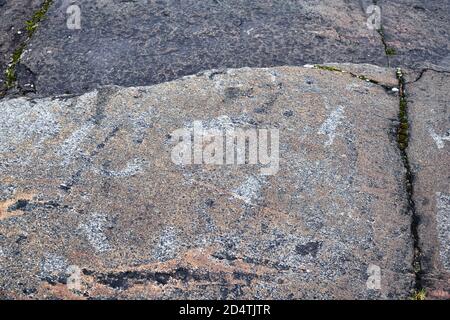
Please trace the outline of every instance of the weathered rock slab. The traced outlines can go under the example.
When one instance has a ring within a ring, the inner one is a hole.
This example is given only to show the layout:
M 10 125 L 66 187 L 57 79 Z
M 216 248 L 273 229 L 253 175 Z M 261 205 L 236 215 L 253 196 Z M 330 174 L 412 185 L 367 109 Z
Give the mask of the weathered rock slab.
M 33 74 L 36 93 L 42 96 L 57 94 L 86 92 L 100 85 L 118 85 L 127 86 L 148 85 L 173 80 L 183 76 L 214 68 L 264 67 L 287 65 L 302 65 L 308 63 L 339 62 L 366 63 L 385 65 L 384 49 L 377 32 L 366 27 L 367 17 L 364 6 L 357 0 L 297 1 L 272 0 L 256 1 L 227 0 L 149 1 L 145 0 L 133 1 L 79 0 L 73 3 L 66 0 L 55 0 L 40 28 L 30 43 L 32 51 L 25 54 L 21 62 L 26 67 L 18 71 L 19 85 L 24 89 L 29 88 L 29 71 Z M 79 5 L 81 21 L 80 29 L 68 29 L 66 9 L 73 4 Z
M 65 96 L 42 99 L 21 98 L 1 101 L 0 138 L 0 296 L 4 298 L 137 298 L 310 299 L 399 299 L 408 297 L 413 289 L 411 219 L 407 210 L 403 167 L 395 135 L 399 98 L 380 86 L 343 73 L 296 67 L 280 67 L 265 69 L 234 69 L 215 71 L 149 87 L 106 87 L 75 97 Z M 178 142 L 174 137 L 177 129 L 194 127 L 197 120 L 206 129 L 279 130 L 279 168 L 270 175 L 261 174 L 263 165 L 238 165 L 174 164 L 171 155 Z
M 450 114 L 448 92 L 450 85 L 450 73 L 440 72 L 430 70 L 423 73 L 422 77 L 417 81 L 408 85 L 408 104 L 410 123 L 410 142 L 408 150 L 408 154 L 414 179 L 414 190 L 413 197 L 417 214 L 420 218 L 418 226 L 421 256 L 423 284 L 432 298 L 450 298 Z
M 391 66 L 415 69 L 431 68 L 450 71 L 450 1 L 430 0 L 425 1 L 417 0 L 382 1 L 376 1 L 381 8 L 382 16 L 381 14 L 384 35 L 386 44 L 392 51 L 389 57 Z

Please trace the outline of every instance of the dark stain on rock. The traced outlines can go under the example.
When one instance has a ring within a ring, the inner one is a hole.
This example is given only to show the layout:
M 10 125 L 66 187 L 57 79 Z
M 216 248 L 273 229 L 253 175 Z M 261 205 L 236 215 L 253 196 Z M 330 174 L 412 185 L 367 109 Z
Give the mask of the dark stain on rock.
M 295 249 L 297 253 L 303 256 L 310 255 L 314 257 L 316 257 L 319 250 L 322 246 L 322 242 L 308 242 L 308 243 L 300 245 L 297 245 Z
M 159 283 L 164 285 L 167 284 L 170 278 L 170 274 L 161 272 L 156 272 L 155 275 L 155 281 Z
M 258 107 L 254 109 L 254 112 L 260 114 L 267 114 L 267 109 L 264 105 L 263 107 Z
M 257 275 L 255 274 L 243 272 L 237 271 L 236 270 L 233 274 L 234 279 L 246 281 L 247 285 L 249 285 L 253 279 L 257 278 Z
M 30 295 L 37 292 L 37 289 L 35 288 L 25 288 L 21 291 L 26 295 Z
M 236 257 L 232 255 L 227 252 L 217 252 L 213 254 L 212 257 L 216 259 L 221 260 L 233 261 L 237 259 Z
M 219 273 L 213 276 L 209 271 L 190 270 L 184 267 L 180 267 L 171 272 L 134 271 L 128 271 L 113 273 L 115 272 L 105 273 L 100 273 L 90 270 L 83 269 L 83 274 L 86 275 L 95 277 L 98 283 L 105 285 L 117 290 L 126 290 L 136 284 L 142 284 L 148 282 L 154 282 L 161 285 L 167 285 L 170 280 L 173 279 L 184 282 L 195 281 L 211 281 L 212 278 L 223 279 L 224 275 Z
M 105 106 L 107 106 L 111 98 L 117 90 L 117 89 L 109 87 L 106 87 L 99 90 L 97 96 L 97 102 L 95 108 L 95 113 L 92 118 L 93 122 L 98 125 L 100 124 L 105 117 L 104 110 L 105 112 Z
M 305 79 L 305 83 L 309 85 L 310 85 L 314 84 L 315 80 L 312 78 L 308 77 Z
M 59 188 L 60 189 L 67 192 L 68 191 L 72 188 L 71 187 L 70 185 L 67 185 L 63 183 L 63 184 L 60 185 Z
M 251 97 L 253 92 L 253 88 L 247 89 L 243 89 L 236 87 L 229 87 L 225 89 L 225 98 L 228 100 L 234 100 L 240 97 Z
M 189 270 L 185 268 L 181 267 L 175 271 L 175 278 L 181 280 L 185 282 L 189 280 L 190 276 L 191 276 Z
M 23 235 L 19 235 L 15 242 L 18 244 L 20 244 L 27 240 L 27 236 Z
M 9 212 L 18 210 L 25 211 L 31 211 L 39 207 L 40 208 L 47 208 L 49 209 L 58 208 L 62 206 L 58 203 L 54 201 L 38 202 L 34 203 L 29 201 L 30 200 L 19 199 L 15 204 L 11 205 L 8 209 Z M 67 204 L 62 208 L 68 208 Z
M 259 259 L 248 257 L 244 257 L 242 260 L 246 263 L 257 265 L 261 265 L 262 266 L 272 268 L 281 271 L 286 271 L 290 269 L 290 267 L 289 266 L 282 263 L 271 261 L 267 259 Z
M 8 210 L 9 212 L 19 210 L 26 211 L 29 204 L 29 201 L 24 199 L 19 199 L 16 203 L 8 207 Z
M 214 204 L 214 200 L 210 199 L 209 198 L 206 202 L 207 207 L 211 208 Z
M 220 70 L 216 70 L 210 73 L 208 77 L 211 80 L 213 80 L 216 75 L 225 74 L 226 74 L 226 70 L 224 69 L 218 69 Z M 202 74 L 201 72 L 199 75 Z
M 292 110 L 288 110 L 284 112 L 283 111 L 283 116 L 288 117 L 292 117 L 294 113 L 293 112 Z

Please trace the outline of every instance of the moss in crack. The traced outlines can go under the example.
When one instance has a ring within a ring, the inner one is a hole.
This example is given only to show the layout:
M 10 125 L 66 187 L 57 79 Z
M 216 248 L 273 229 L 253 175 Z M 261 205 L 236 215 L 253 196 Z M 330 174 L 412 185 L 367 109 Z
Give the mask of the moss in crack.
M 402 70 L 399 68 L 397 68 L 396 73 L 397 78 L 399 82 L 399 95 L 400 99 L 399 104 L 399 116 L 398 114 L 399 121 L 399 125 L 397 130 L 397 134 L 398 144 L 400 149 L 402 153 L 406 153 L 406 148 L 408 147 L 409 137 L 409 129 L 407 104 L 407 100 L 404 85 L 404 79 Z M 407 156 L 406 154 L 403 156 Z
M 386 91 L 390 91 L 394 88 L 393 87 L 383 84 L 376 80 L 371 79 L 364 75 L 355 74 L 355 73 L 349 71 L 343 70 L 333 66 L 320 65 L 316 64 L 315 66 L 314 64 L 314 68 L 322 70 L 325 70 L 334 72 L 347 73 L 353 77 L 357 78 L 361 80 L 382 86 Z
M 381 38 L 382 43 L 384 47 L 385 54 L 387 59 L 388 66 L 390 66 L 390 61 L 389 57 L 390 57 L 397 54 L 396 49 L 392 47 L 388 46 L 387 42 L 386 42 L 384 30 L 382 25 L 377 31 L 379 34 Z
M 392 47 L 389 47 L 386 41 L 385 36 L 384 29 L 382 25 L 381 25 L 379 29 L 376 30 L 380 36 L 381 38 L 382 43 L 384 47 L 385 54 L 387 59 L 388 66 L 390 66 L 390 61 L 389 57 L 397 54 L 396 49 Z M 372 3 L 377 6 L 381 6 L 380 5 L 378 2 L 378 0 L 373 0 Z
M 44 19 L 49 8 L 53 1 L 54 0 L 45 0 L 40 9 L 39 9 L 35 12 L 30 20 L 26 21 L 26 29 L 28 33 L 28 37 L 31 38 L 36 30 L 40 22 Z
M 398 133 L 398 141 L 399 147 L 402 152 L 404 152 L 408 146 L 409 139 L 408 134 L 409 127 L 407 115 L 407 102 L 405 97 L 401 96 L 400 97 L 399 119 L 399 125 L 397 135 Z
M 9 89 L 14 86 L 15 83 L 17 79 L 16 78 L 16 67 L 20 60 L 20 58 L 25 48 L 25 44 L 23 42 L 14 52 L 12 55 L 11 60 L 5 72 L 6 82 L 6 88 Z
M 421 290 L 416 290 L 413 294 L 410 299 L 413 300 L 425 300 L 427 295 L 427 293 L 425 289 L 419 289 Z
M 386 47 L 385 51 L 386 55 L 391 56 L 396 55 L 396 51 L 395 48 L 391 47 Z
M 407 149 L 409 141 L 409 130 L 408 107 L 407 98 L 405 90 L 405 81 L 402 69 L 398 67 L 396 73 L 399 84 L 399 94 L 400 98 L 399 105 L 399 112 L 398 117 L 399 123 L 397 131 L 398 146 L 401 154 L 404 167 L 406 171 L 405 177 L 405 181 L 408 205 L 408 210 L 411 214 L 411 232 L 413 239 L 413 248 L 414 252 L 413 256 L 412 267 L 415 277 L 415 296 L 420 297 L 426 295 L 422 285 L 422 275 L 421 252 L 418 229 L 420 218 L 416 211 L 413 196 L 414 191 L 413 184 L 413 176 L 408 157 Z
M 314 64 L 314 68 L 324 70 L 336 72 L 346 72 L 336 67 L 331 66 L 321 65 L 316 64 L 315 66 Z
M 33 15 L 30 20 L 26 21 L 27 39 L 19 45 L 13 53 L 10 61 L 6 69 L 5 74 L 5 90 L 11 89 L 15 84 L 17 80 L 16 69 L 17 65 L 20 61 L 20 59 L 25 49 L 27 43 L 33 35 L 37 29 L 40 22 L 44 19 L 49 8 L 53 1 L 54 0 L 45 0 L 42 5 Z M 6 94 L 6 92 L 1 92 L 0 95 L 1 96 Z

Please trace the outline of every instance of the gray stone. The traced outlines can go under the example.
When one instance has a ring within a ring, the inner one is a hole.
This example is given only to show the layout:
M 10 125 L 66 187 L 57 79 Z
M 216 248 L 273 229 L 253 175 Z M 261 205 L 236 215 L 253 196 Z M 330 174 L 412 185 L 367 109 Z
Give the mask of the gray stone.
M 410 123 L 410 142 L 408 150 L 408 154 L 414 179 L 414 188 L 413 197 L 417 213 L 420 218 L 418 227 L 421 252 L 421 260 L 423 272 L 422 276 L 425 288 L 427 288 L 430 297 L 437 298 L 450 298 L 450 115 L 448 93 L 450 85 L 450 73 L 440 72 L 430 70 L 423 73 L 422 77 L 416 82 L 408 84 L 408 104 Z
M 72 30 L 67 27 L 67 8 L 72 2 L 65 0 L 55 0 L 45 20 L 29 44 L 33 51 L 25 53 L 22 63 L 26 68 L 19 70 L 19 86 L 34 78 L 37 94 L 41 96 L 56 94 L 86 92 L 100 85 L 112 84 L 126 86 L 146 85 L 164 82 L 212 68 L 265 67 L 287 65 L 302 65 L 308 63 L 341 62 L 385 64 L 384 50 L 377 32 L 366 28 L 367 17 L 363 9 L 365 5 L 356 0 L 298 1 L 273 0 L 253 1 L 229 0 L 145 1 L 125 1 L 79 0 L 75 2 L 81 8 L 81 30 Z
M 413 249 L 402 161 L 396 139 L 398 96 L 379 85 L 359 79 L 347 73 L 299 67 L 216 70 L 148 87 L 105 87 L 76 97 L 66 96 L 41 99 L 18 98 L 0 101 L 0 144 L 0 296 L 4 298 L 95 298 L 300 299 L 406 299 L 415 285 L 412 270 Z M 176 143 L 174 130 L 194 127 L 199 119 L 207 129 L 279 129 L 279 170 L 262 176 L 262 165 L 177 165 L 170 158 Z M 378 67 L 371 72 L 389 80 L 393 72 L 381 75 Z M 79 287 L 71 287 L 78 276 Z
M 385 39 L 387 46 L 395 50 L 395 54 L 389 57 L 392 66 L 399 67 L 405 67 L 413 69 L 434 68 L 440 70 L 445 70 L 450 71 L 450 1 L 432 0 L 423 1 L 419 0 L 412 0 L 385 1 L 377 1 L 382 10 L 382 22 Z

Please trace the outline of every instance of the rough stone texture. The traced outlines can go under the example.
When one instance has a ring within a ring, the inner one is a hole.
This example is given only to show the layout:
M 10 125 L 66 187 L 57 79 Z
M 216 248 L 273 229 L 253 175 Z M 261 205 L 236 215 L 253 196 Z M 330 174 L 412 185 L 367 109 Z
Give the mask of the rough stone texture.
M 243 69 L 211 72 L 149 87 L 120 88 L 108 87 L 76 97 L 67 96 L 33 100 L 22 98 L 1 101 L 0 140 L 0 296 L 4 298 L 220 298 L 224 299 L 249 298 L 276 299 L 307 298 L 405 299 L 413 288 L 411 218 L 407 213 L 403 166 L 395 137 L 398 97 L 378 85 L 361 80 L 345 73 L 295 67 L 266 69 Z M 280 132 L 280 167 L 277 175 L 261 176 L 259 166 L 175 165 L 169 157 L 174 146 L 172 131 L 181 128 L 190 128 L 194 120 L 202 120 L 205 128 L 278 128 Z M 368 289 L 367 284 L 369 266 L 381 267 L 381 289 Z M 68 270 L 76 270 L 81 267 L 82 292 L 70 292 L 65 283 L 71 283 Z
M 33 12 L 39 8 L 43 2 L 43 0 L 0 0 L 0 92 L 4 90 L 5 82 L 5 73 L 7 65 L 10 61 L 12 54 L 19 44 L 23 42 L 28 37 L 25 28 L 25 22 L 32 16 Z
M 66 25 L 66 9 L 71 2 L 66 0 L 56 0 L 48 12 L 48 18 L 44 21 L 30 44 L 34 50 L 25 54 L 22 63 L 26 68 L 19 69 L 19 84 L 23 89 L 30 88 L 29 83 L 32 78 L 38 95 L 86 92 L 100 85 L 114 84 L 126 86 L 147 85 L 166 81 L 213 68 L 264 67 L 287 65 L 302 65 L 308 63 L 338 62 L 369 63 L 385 65 L 384 49 L 377 32 L 368 29 L 366 25 L 367 18 L 363 9 L 366 5 L 359 1 L 329 0 L 325 1 L 275 0 L 252 1 L 232 0 L 219 0 L 153 1 L 149 0 L 129 1 L 81 0 L 74 2 L 81 7 L 81 30 L 69 30 Z
M 416 210 L 420 218 L 419 230 L 420 244 L 422 252 L 422 262 L 424 286 L 428 289 L 430 297 L 450 299 L 450 114 L 448 92 L 450 85 L 450 73 L 439 73 L 431 70 L 425 72 L 417 82 L 408 85 L 408 102 L 411 134 L 408 153 L 414 180 L 414 198 Z
M 383 0 L 377 1 L 382 10 L 382 22 L 386 43 L 390 47 L 395 49 L 396 54 L 389 57 L 392 66 L 396 66 L 406 67 L 414 69 L 431 68 L 450 71 L 450 2 L 438 0 L 404 0 L 392 1 Z

